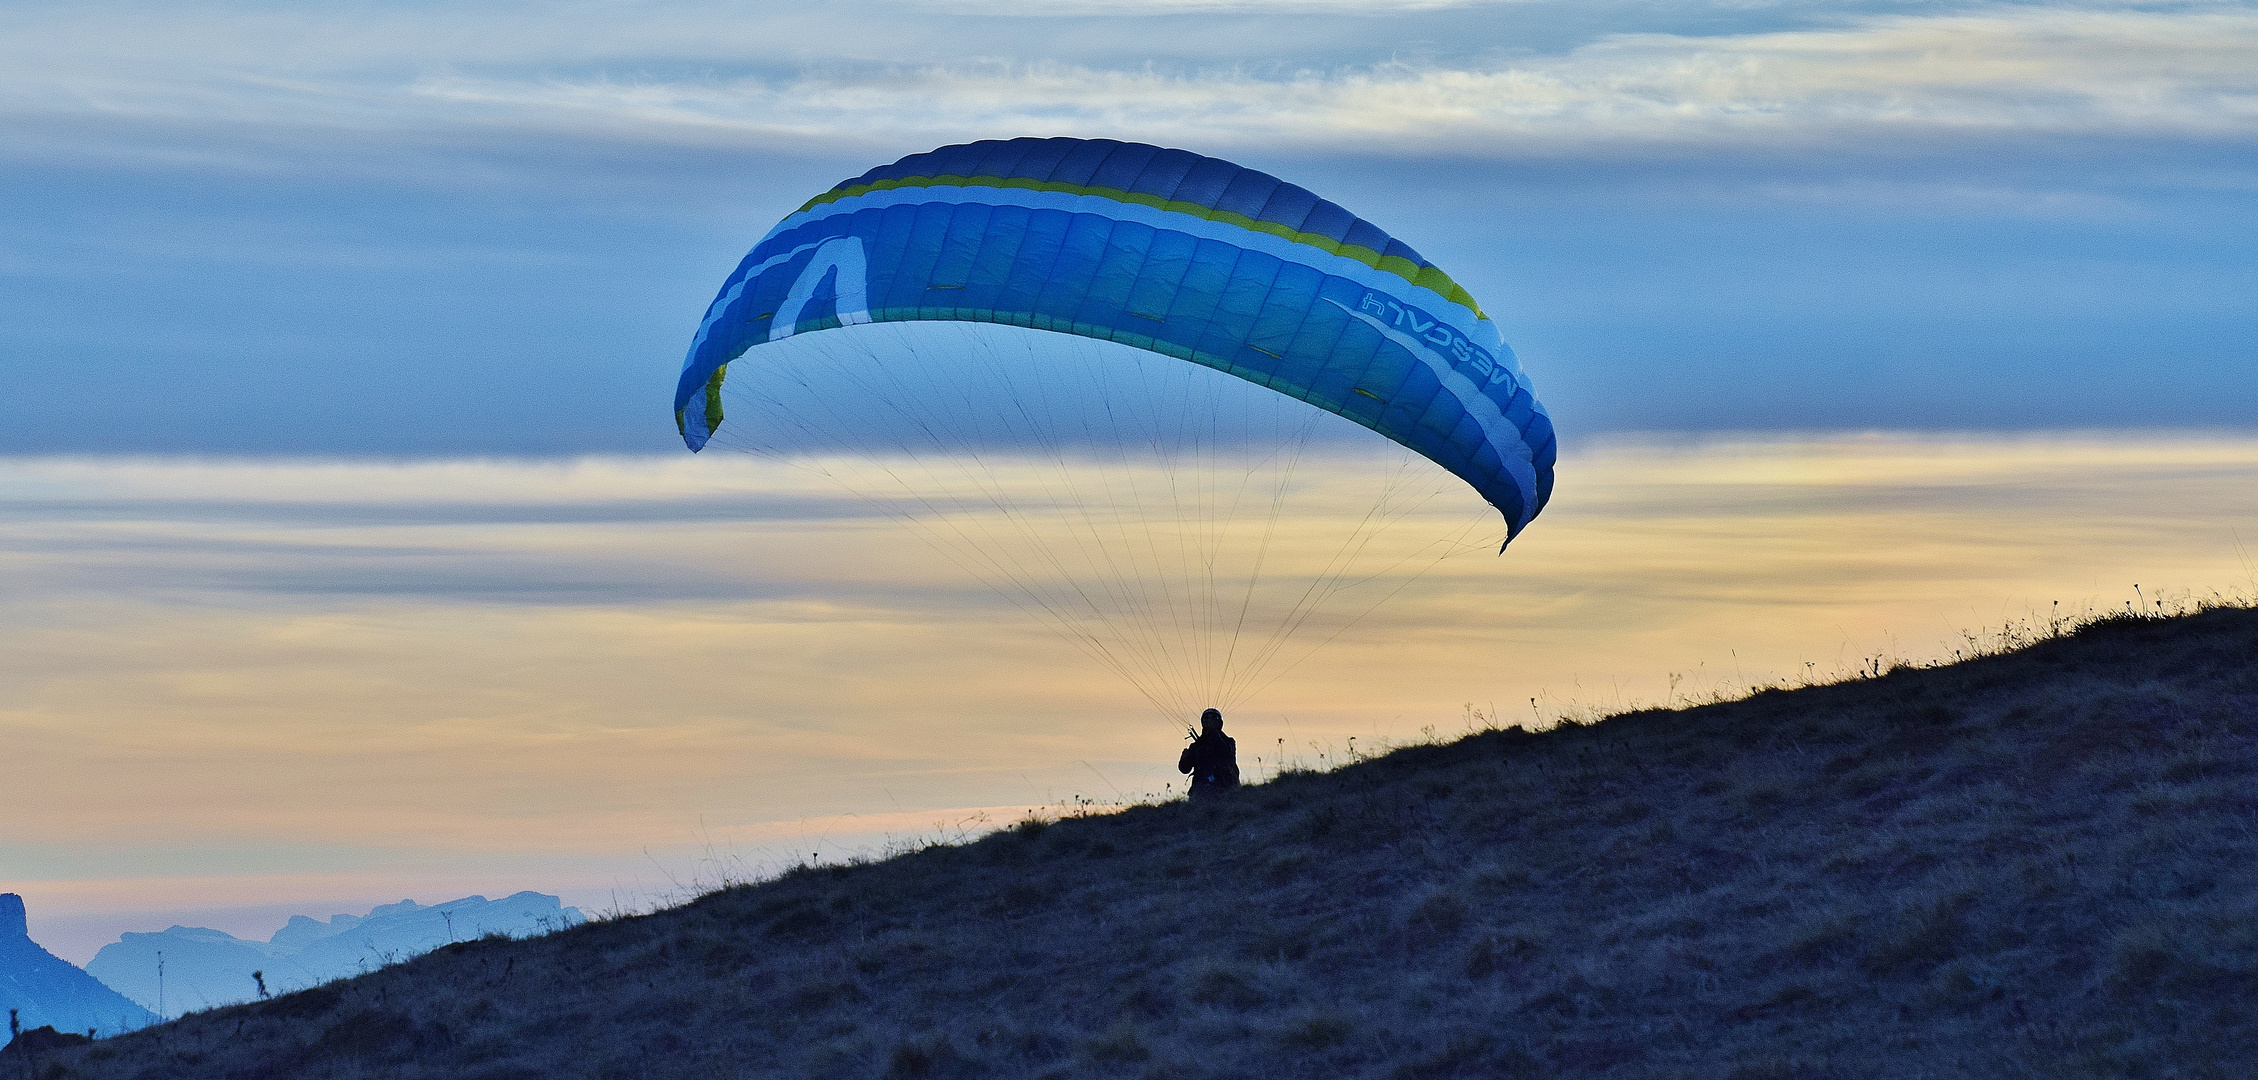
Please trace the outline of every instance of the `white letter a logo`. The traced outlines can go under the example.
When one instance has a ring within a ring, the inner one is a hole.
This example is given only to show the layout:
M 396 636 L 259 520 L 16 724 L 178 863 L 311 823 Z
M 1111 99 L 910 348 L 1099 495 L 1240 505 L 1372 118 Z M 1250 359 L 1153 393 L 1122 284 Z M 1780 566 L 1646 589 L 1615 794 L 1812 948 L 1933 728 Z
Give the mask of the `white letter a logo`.
M 867 265 L 862 241 L 853 235 L 830 239 L 817 247 L 809 262 L 796 279 L 772 320 L 768 341 L 774 341 L 792 336 L 805 308 L 828 271 L 836 269 L 836 314 L 843 326 L 870 322 L 867 295 Z

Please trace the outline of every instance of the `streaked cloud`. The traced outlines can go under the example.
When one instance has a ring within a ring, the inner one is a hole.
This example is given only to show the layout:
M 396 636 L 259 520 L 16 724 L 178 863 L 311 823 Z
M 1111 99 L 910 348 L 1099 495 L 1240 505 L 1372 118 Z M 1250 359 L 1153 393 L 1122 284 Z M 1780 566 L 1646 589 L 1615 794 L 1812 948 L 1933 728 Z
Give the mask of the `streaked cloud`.
M 929 132 L 952 139 L 1002 131 L 1051 135 L 1094 133 L 1192 143 L 1295 144 L 1366 150 L 1522 154 L 1520 139 L 1579 144 L 1601 141 L 1839 137 L 1879 128 L 1904 132 L 2098 132 L 2244 137 L 2258 129 L 2258 15 L 2247 11 L 2089 12 L 2022 9 L 1948 16 L 1866 18 L 1840 28 L 1707 37 L 1658 34 L 1613 35 L 1558 57 L 1511 58 L 1484 67 L 1438 68 L 1409 63 L 1263 76 L 1240 72 L 1121 70 L 1060 63 L 999 64 L 704 83 L 528 82 L 458 76 L 421 79 L 405 92 L 450 104 L 582 112 L 650 123 L 741 126 L 749 130 Z
M 764 139 L 843 139 L 858 145 L 930 144 L 1004 133 L 1102 135 L 1195 145 L 1515 157 L 1624 143 L 1703 144 L 2005 134 L 2245 139 L 2258 129 L 2258 12 L 2232 3 L 2113 8 L 2009 6 L 1837 15 L 1797 8 L 1778 29 L 1708 34 L 1604 30 L 1558 51 L 1528 50 L 1511 31 L 1420 60 L 1427 48 L 1355 49 L 1351 24 L 1235 40 L 1228 56 L 1201 56 L 1181 27 L 1116 27 L 1104 50 L 986 18 L 953 56 L 944 46 L 961 28 L 894 19 L 869 6 L 788 15 L 639 7 L 583 9 L 579 34 L 530 25 L 512 10 L 478 9 L 425 18 L 243 14 L 228 20 L 155 15 L 140 33 L 96 36 L 93 17 L 23 23 L 0 97 L 20 120 L 73 115 L 170 123 L 274 125 L 378 134 L 424 129 L 750 146 Z M 1280 12 L 1309 6 L 1191 4 L 1159 10 Z M 1064 4 L 1059 13 L 1097 11 L 1104 5 Z
M 849 852 L 1007 808 L 1160 789 L 1181 736 L 1124 685 L 888 521 L 857 510 L 806 473 L 747 457 L 561 461 L 305 462 L 13 458 L 0 473 L 0 643 L 13 675 L 0 686 L 0 810 L 14 833 L 0 860 L 16 889 L 115 911 L 161 906 L 177 881 L 201 909 L 331 892 L 345 900 L 540 886 L 601 907 L 615 888 L 663 891 L 719 851 L 741 871 L 790 851 Z M 1563 462 L 1559 499 L 1506 555 L 1447 559 L 1231 717 L 1248 757 L 1332 751 L 1458 724 L 1466 703 L 1533 718 L 1851 670 L 1875 655 L 1936 658 L 2006 620 L 2187 590 L 2258 587 L 2258 440 L 2103 434 L 2020 438 L 1871 436 L 1600 443 Z

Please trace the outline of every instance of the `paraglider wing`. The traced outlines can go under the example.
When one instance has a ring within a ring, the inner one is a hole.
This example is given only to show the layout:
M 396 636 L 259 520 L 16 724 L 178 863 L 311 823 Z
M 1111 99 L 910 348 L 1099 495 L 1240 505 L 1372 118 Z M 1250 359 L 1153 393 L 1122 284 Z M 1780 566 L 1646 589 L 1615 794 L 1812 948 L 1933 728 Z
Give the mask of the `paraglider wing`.
M 720 388 L 727 365 L 763 342 L 864 322 L 934 320 L 999 323 L 1109 340 L 1215 368 L 1348 418 L 1418 452 L 1467 482 L 1503 514 L 1511 537 L 1528 524 L 1550 496 L 1555 446 L 1551 422 L 1494 325 L 1448 275 L 1381 230 L 1305 189 L 1219 159 L 1134 143 L 1056 138 L 976 142 L 911 156 L 836 186 L 782 221 L 747 255 L 710 307 L 689 350 L 676 395 L 677 422 L 690 449 L 700 449 L 722 421 Z

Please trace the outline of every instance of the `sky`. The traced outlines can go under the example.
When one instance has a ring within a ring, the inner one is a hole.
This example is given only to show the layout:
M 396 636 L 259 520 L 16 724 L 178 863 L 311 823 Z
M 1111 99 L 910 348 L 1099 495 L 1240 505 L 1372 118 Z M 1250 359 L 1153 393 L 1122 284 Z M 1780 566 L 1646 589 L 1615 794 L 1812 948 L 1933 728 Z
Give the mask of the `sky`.
M 809 473 L 753 456 L 624 455 L 511 461 L 57 456 L 16 459 L 0 482 L 0 649 L 15 673 L 0 684 L 5 886 L 26 896 L 35 937 L 78 962 L 122 930 L 201 924 L 264 939 L 290 914 L 364 910 L 375 902 L 545 889 L 591 911 L 631 909 L 796 859 L 882 853 L 890 845 L 1163 790 L 1183 735 L 1117 679 L 866 503 Z M 1565 460 L 1559 497 L 1502 558 L 1487 550 L 1439 561 L 1391 602 L 1229 715 L 1249 775 L 1464 728 L 1469 708 L 1537 728 L 1556 719 L 1848 674 L 1876 661 L 1941 659 L 2014 623 L 2217 589 L 2248 597 L 2258 583 L 2258 438 L 1852 435 L 1818 437 L 1599 436 Z M 1326 544 L 1320 513 L 1286 521 L 1280 559 Z M 1351 479 L 1371 464 L 1340 459 L 1321 472 Z
M 882 161 L 979 136 L 1064 134 L 1148 140 L 1226 157 L 1303 182 L 1409 241 L 1483 300 L 1571 431 L 2241 426 L 2258 387 L 2253 138 L 2258 129 L 2258 7 L 2247 3 L 2051 4 L 1661 2 L 835 2 L 820 4 L 12 3 L 0 12 L 0 245 L 0 450 L 542 454 L 669 450 L 665 382 L 704 304 L 753 239 L 808 196 Z
M 1179 146 L 1279 173 L 1379 223 L 1464 283 L 1498 321 L 1563 433 L 1559 497 L 1504 558 L 1448 559 L 1247 710 L 1241 744 L 1329 752 L 1458 724 L 1468 703 L 1544 714 L 1851 666 L 1892 649 L 1922 659 L 2053 602 L 2110 607 L 2147 590 L 2248 589 L 2258 440 L 2258 4 L 1148 1 L 824 3 L 9 3 L 0 16 L 0 638 L 0 771 L 0 887 L 26 894 L 35 933 L 78 961 L 118 932 L 185 920 L 263 936 L 300 908 L 543 888 L 593 910 L 645 903 L 723 868 L 883 844 L 1079 797 L 1116 799 L 1158 788 L 1179 736 L 1079 654 L 862 506 L 758 458 L 682 454 L 667 413 L 680 353 L 722 278 L 768 226 L 814 193 L 876 164 L 959 140 L 1016 135 L 1106 136 Z

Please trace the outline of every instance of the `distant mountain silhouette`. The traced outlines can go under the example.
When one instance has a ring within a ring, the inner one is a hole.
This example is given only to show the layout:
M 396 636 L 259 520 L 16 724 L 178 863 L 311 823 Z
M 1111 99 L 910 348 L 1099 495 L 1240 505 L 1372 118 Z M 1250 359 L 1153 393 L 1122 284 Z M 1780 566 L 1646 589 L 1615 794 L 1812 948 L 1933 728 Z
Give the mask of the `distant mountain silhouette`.
M 154 1024 L 159 1017 L 108 987 L 93 976 L 46 951 L 29 937 L 25 905 L 19 894 L 0 894 L 0 1007 L 12 1012 L 20 1030 L 50 1026 L 63 1032 L 83 1033 L 91 1029 L 104 1037 Z
M 242 940 L 219 930 L 175 925 L 160 933 L 125 933 L 120 941 L 103 947 L 87 965 L 87 971 L 147 1007 L 174 1018 L 186 1012 L 258 999 L 261 983 L 270 994 L 280 994 L 367 972 L 450 943 L 494 935 L 522 937 L 584 922 L 577 908 L 564 907 L 556 896 L 527 891 L 494 901 L 477 895 L 427 907 L 410 900 L 374 908 L 364 917 L 338 913 L 325 922 L 298 914 L 266 942 Z M 164 959 L 163 1002 L 158 997 L 157 959 L 161 951 Z

